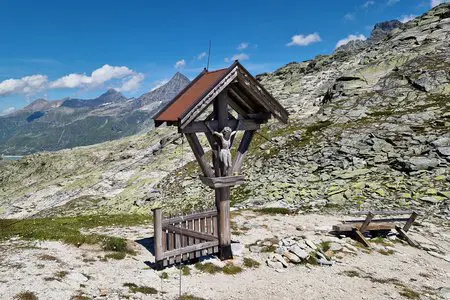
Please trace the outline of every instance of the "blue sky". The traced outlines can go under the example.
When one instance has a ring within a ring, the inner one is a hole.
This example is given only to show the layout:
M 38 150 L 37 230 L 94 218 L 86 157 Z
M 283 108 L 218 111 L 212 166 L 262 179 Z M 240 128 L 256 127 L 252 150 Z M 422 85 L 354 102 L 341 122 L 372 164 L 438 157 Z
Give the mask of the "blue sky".
M 40 97 L 53 100 L 65 97 L 93 98 L 110 88 L 116 88 L 129 97 L 138 96 L 154 88 L 179 71 L 191 78 L 195 77 L 206 64 L 206 54 L 209 40 L 212 39 L 211 69 L 226 67 L 237 57 L 254 75 L 274 70 L 289 62 L 311 59 L 318 54 L 330 54 L 339 42 L 344 43 L 349 39 L 368 37 L 374 24 L 383 20 L 400 19 L 420 15 L 442 0 L 367 0 L 265 1 L 177 1 L 121 1 L 79 0 L 41 1 L 1 0 L 0 23 L 0 113 L 23 107 L 33 100 Z

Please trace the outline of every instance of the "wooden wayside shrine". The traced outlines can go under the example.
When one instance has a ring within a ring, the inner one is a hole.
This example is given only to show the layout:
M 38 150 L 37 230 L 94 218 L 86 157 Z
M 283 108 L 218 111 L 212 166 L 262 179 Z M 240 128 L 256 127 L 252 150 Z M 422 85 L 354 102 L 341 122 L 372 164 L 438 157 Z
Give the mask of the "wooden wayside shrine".
M 194 154 L 203 174 L 199 177 L 202 183 L 214 190 L 215 194 L 216 217 L 212 218 L 209 224 L 211 230 L 201 230 L 189 225 L 190 216 L 185 216 L 180 222 L 164 221 L 159 210 L 155 210 L 155 253 L 156 261 L 162 263 L 171 258 L 177 260 L 189 259 L 189 253 L 201 251 L 203 246 L 208 249 L 214 249 L 221 259 L 232 259 L 230 224 L 230 188 L 243 183 L 245 179 L 240 173 L 245 157 L 255 132 L 272 117 L 284 123 L 288 122 L 288 113 L 239 62 L 235 61 L 229 68 L 212 71 L 204 70 L 182 91 L 155 116 L 155 125 L 159 126 L 164 123 L 178 127 L 178 131 L 184 134 Z M 212 152 L 212 165 L 205 158 L 205 151 L 199 141 L 198 133 L 205 134 Z M 232 157 L 231 150 L 238 131 L 244 131 L 240 140 L 235 157 Z M 201 220 L 206 217 L 198 213 L 193 217 Z M 206 213 L 210 218 L 212 213 Z M 200 242 L 195 243 L 194 238 Z

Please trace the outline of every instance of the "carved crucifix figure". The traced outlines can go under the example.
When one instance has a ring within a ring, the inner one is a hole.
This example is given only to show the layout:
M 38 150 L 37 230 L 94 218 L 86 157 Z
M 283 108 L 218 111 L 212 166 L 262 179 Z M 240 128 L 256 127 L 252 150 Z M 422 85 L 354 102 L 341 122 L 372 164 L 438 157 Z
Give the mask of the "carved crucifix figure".
M 219 154 L 219 159 L 222 164 L 223 164 L 226 174 L 228 174 L 228 172 L 232 165 L 232 161 L 230 149 L 231 149 L 231 139 L 236 133 L 236 131 L 232 131 L 230 127 L 226 126 L 221 132 L 218 132 L 214 131 L 213 134 L 219 137 L 221 141 L 220 149 Z
M 231 147 L 232 138 L 236 133 L 239 126 L 239 120 L 234 132 L 229 126 L 225 126 L 221 132 L 214 131 L 206 122 L 206 126 L 212 134 L 220 138 L 221 142 L 219 146 L 219 160 L 223 165 L 226 174 L 227 176 L 232 166 Z

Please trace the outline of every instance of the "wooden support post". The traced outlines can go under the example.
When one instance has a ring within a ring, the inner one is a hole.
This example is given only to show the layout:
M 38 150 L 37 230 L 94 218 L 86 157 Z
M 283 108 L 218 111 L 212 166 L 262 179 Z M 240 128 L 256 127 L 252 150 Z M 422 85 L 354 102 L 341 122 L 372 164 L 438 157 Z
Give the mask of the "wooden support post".
M 245 132 L 240 143 L 238 150 L 238 152 L 235 158 L 232 166 L 231 175 L 232 175 L 239 172 L 244 161 L 245 154 L 246 154 L 252 139 L 255 131 L 251 130 L 253 131 L 245 131 Z
M 406 232 L 408 231 L 417 217 L 418 216 L 416 212 L 412 212 L 411 216 L 410 217 L 407 221 L 403 228 L 403 231 Z
M 364 222 L 359 229 L 362 235 L 364 233 L 372 220 L 374 216 L 375 215 L 370 212 L 367 215 L 367 216 Z
M 230 187 L 224 187 L 222 188 L 215 189 L 215 197 L 218 214 L 219 252 L 219 259 L 224 260 L 232 258 L 231 243 L 230 218 Z M 228 123 L 228 98 L 225 90 L 215 99 L 214 106 L 215 118 L 218 122 L 218 129 L 221 131 Z M 224 169 L 222 164 L 216 162 L 217 169 L 216 170 L 216 177 L 219 172 L 219 176 L 226 176 L 228 171 Z
M 195 133 L 185 133 L 185 135 L 194 154 L 202 170 L 202 171 L 206 177 L 213 177 L 212 169 L 211 168 L 204 158 L 205 153 Z
M 396 226 L 395 228 L 399 235 L 399 237 L 408 242 L 409 245 L 418 248 L 420 248 L 420 244 L 409 237 L 405 231 L 399 226 Z
M 370 245 L 368 241 L 367 241 L 363 235 L 357 228 L 353 228 L 352 233 L 353 231 L 354 237 L 355 239 L 366 247 L 370 247 Z
M 155 209 L 153 209 L 154 231 L 154 241 L 155 261 L 157 262 L 163 258 L 164 251 L 163 248 L 163 242 L 162 221 L 162 210 L 159 208 Z

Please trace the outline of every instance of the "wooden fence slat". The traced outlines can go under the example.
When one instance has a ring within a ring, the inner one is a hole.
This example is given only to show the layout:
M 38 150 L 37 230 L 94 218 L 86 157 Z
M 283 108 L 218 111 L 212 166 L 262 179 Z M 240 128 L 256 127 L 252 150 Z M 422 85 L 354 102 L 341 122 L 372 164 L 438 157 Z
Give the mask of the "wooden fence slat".
M 194 222 L 194 231 L 199 231 L 200 228 L 199 219 L 195 219 Z M 195 257 L 197 258 L 201 256 L 200 251 L 196 251 L 195 253 Z M 201 243 L 201 240 L 197 238 L 194 241 L 195 244 L 197 244 Z
M 162 232 L 162 245 L 163 251 L 167 251 L 168 250 L 167 243 L 167 231 L 163 229 Z
M 180 246 L 184 247 L 188 245 L 187 240 L 188 242 L 188 235 L 183 235 L 182 241 L 182 245 Z M 183 229 L 183 231 L 187 229 L 187 221 L 184 221 L 181 225 L 181 226 Z M 188 255 L 187 253 L 183 253 L 183 258 L 182 256 L 183 261 L 186 261 L 188 259 Z
M 169 251 L 174 249 L 174 235 L 169 229 L 168 238 L 168 249 Z
M 213 216 L 212 224 L 213 228 L 213 235 L 218 236 L 218 230 L 217 215 L 215 216 Z
M 206 231 L 204 231 L 208 234 L 212 234 L 211 229 L 211 217 L 206 217 L 205 219 L 206 227 Z
M 188 229 L 193 230 L 194 228 L 193 220 L 188 220 Z M 194 244 L 194 237 L 193 239 L 190 235 L 188 238 L 188 246 L 190 246 Z M 191 259 L 196 257 L 191 253 L 189 253 L 189 258 Z

